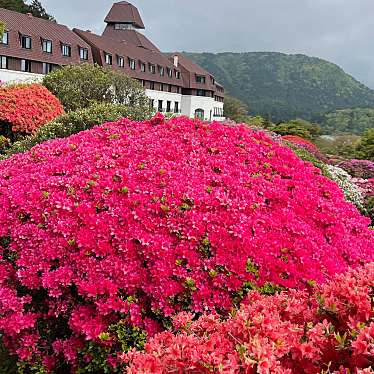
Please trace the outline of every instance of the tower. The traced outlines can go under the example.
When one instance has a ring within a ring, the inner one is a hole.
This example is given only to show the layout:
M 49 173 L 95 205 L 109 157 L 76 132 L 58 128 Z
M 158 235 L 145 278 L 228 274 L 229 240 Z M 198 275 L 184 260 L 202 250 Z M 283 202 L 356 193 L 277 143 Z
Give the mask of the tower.
M 115 30 L 136 30 L 145 29 L 144 25 L 138 10 L 135 6 L 126 1 L 122 1 L 120 2 L 114 3 L 111 9 L 105 19 L 105 21 L 107 24 L 107 28 L 111 28 Z

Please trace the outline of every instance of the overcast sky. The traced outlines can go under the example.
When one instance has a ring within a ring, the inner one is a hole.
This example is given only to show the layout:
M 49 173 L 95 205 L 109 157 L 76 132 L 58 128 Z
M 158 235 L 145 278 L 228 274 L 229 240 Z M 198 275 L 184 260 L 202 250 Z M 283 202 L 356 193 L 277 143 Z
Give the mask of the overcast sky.
M 163 51 L 223 52 L 274 51 L 289 53 L 301 53 L 326 59 L 338 64 L 346 71 L 374 89 L 374 0 L 133 0 L 132 3 L 138 7 L 146 27 L 145 34 Z M 42 0 L 43 5 L 59 22 L 70 26 L 100 32 L 104 29 L 104 19 L 114 0 Z

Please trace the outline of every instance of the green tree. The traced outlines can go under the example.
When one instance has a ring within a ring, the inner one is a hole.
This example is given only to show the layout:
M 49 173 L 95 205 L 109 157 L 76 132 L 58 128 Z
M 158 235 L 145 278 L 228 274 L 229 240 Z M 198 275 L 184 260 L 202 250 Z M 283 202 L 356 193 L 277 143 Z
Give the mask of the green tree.
M 294 135 L 299 136 L 305 139 L 314 139 L 321 134 L 321 127 L 317 124 L 311 123 L 305 120 L 301 119 L 296 119 L 290 121 L 286 123 L 281 123 L 273 126 L 269 129 L 282 136 L 289 135 Z
M 363 135 L 360 142 L 357 147 L 356 152 L 356 157 L 360 159 L 363 159 L 370 160 L 374 161 L 374 128 L 367 130 Z
M 146 95 L 144 89 L 139 82 L 122 73 L 103 68 L 97 65 L 86 64 L 72 65 L 56 70 L 44 77 L 43 83 L 54 95 L 58 97 L 66 111 L 76 110 L 88 107 L 95 103 L 110 103 L 123 104 L 137 106 L 149 106 L 149 100 Z
M 29 9 L 27 4 L 22 0 L 0 0 L 0 8 L 2 8 L 14 11 L 21 13 L 25 13 L 29 12 Z
M 245 104 L 240 100 L 234 97 L 227 95 L 225 96 L 224 105 L 224 116 L 236 122 L 247 122 L 248 118 L 248 108 L 246 104 Z
M 52 16 L 48 14 L 42 5 L 39 0 L 33 0 L 29 6 L 24 0 L 0 0 L 0 8 L 2 8 L 26 14 L 26 13 L 30 13 L 34 15 L 33 16 L 49 20 L 55 20 Z
M 29 6 L 29 10 L 35 17 L 42 18 L 48 20 L 54 20 L 54 17 L 48 14 L 42 5 L 39 0 L 33 0 Z

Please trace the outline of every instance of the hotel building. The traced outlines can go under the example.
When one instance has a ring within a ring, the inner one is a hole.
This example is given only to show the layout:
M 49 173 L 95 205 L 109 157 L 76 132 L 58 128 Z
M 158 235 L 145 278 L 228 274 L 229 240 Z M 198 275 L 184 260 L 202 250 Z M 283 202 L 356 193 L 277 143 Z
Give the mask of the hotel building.
M 30 14 L 23 14 L 0 8 L 0 22 L 5 23 L 5 32 L 0 40 L 0 80 L 5 82 L 39 80 L 44 75 L 65 65 L 84 63 L 94 63 L 107 68 L 122 72 L 137 80 L 143 85 L 153 107 L 159 111 L 185 115 L 191 117 L 198 117 L 205 120 L 224 120 L 223 113 L 224 88 L 216 82 L 214 76 L 180 53 L 165 55 L 148 39 L 142 33 L 145 27 L 137 8 L 128 2 L 122 1 L 114 4 L 105 19 L 106 26 L 104 32 L 100 35 L 76 28 L 71 30 L 64 25 L 34 17 Z

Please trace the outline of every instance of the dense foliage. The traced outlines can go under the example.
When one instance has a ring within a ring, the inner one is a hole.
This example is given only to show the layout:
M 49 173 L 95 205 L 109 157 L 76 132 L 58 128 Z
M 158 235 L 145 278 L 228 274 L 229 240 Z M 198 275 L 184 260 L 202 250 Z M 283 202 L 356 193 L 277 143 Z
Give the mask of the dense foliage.
M 306 121 L 302 119 L 296 119 L 288 121 L 287 123 L 281 123 L 271 126 L 270 130 L 282 136 L 293 135 L 306 139 L 313 139 L 320 135 L 322 131 L 320 125 Z
M 324 373 L 371 373 L 374 366 L 374 310 L 371 305 L 374 294 L 374 264 L 370 264 L 358 271 L 351 271 L 343 276 L 339 276 L 331 283 L 321 286 L 317 286 L 312 294 L 292 291 L 268 297 L 253 292 L 243 305 L 228 320 L 221 320 L 217 314 L 205 314 L 195 321 L 192 314 L 184 312 L 174 318 L 172 332 L 164 332 L 155 336 L 145 345 L 145 353 L 134 351 L 124 357 L 124 361 L 131 363 L 129 373 L 147 373 L 160 374 L 181 372 L 186 373 L 258 373 L 262 374 L 275 373 L 303 373 L 307 374 Z
M 369 160 L 374 161 L 374 128 L 371 128 L 364 133 L 356 149 L 356 154 L 357 158 Z
M 248 113 L 248 106 L 238 99 L 228 95 L 225 95 L 224 104 L 224 116 L 229 119 L 238 123 L 242 123 L 248 121 L 249 118 Z
M 280 53 L 259 52 L 251 53 L 187 53 L 186 55 L 214 74 L 217 80 L 224 85 L 228 93 L 238 98 L 248 105 L 252 114 L 261 115 L 266 118 L 271 115 L 275 122 L 285 121 L 296 118 L 319 121 L 322 115 L 338 109 L 361 107 L 374 107 L 374 92 L 344 72 L 341 68 L 327 61 L 302 55 L 288 55 Z
M 355 109 L 350 109 L 338 110 L 327 114 L 324 118 L 322 122 L 323 129 L 328 133 L 333 134 L 349 133 L 353 134 L 362 135 L 364 131 L 374 127 L 374 108 L 357 108 Z
M 58 99 L 42 85 L 36 84 L 22 84 L 20 85 L 0 86 L 0 135 L 6 135 L 11 139 L 15 133 L 26 134 L 32 134 L 40 127 L 63 113 L 63 109 Z
M 258 286 L 265 292 L 273 292 L 281 286 L 305 289 L 353 266 L 374 260 L 372 248 L 373 232 L 367 228 L 369 220 L 359 215 L 354 206 L 344 201 L 342 193 L 334 183 L 325 178 L 311 165 L 301 161 L 287 148 L 273 141 L 263 133 L 240 126 L 228 127 L 218 123 L 207 124 L 181 117 L 165 122 L 160 115 L 150 121 L 132 122 L 126 119 L 89 130 L 67 138 L 47 142 L 0 163 L 0 328 L 5 346 L 22 361 L 21 365 L 53 367 L 58 364 L 65 374 L 73 368 L 90 366 L 91 372 L 116 372 L 107 366 L 119 367 L 114 354 L 145 343 L 141 328 L 151 335 L 158 331 L 173 313 L 185 310 L 198 312 L 218 310 L 224 315 L 252 289 Z
M 32 135 L 14 143 L 9 147 L 4 149 L 5 155 L 1 158 L 7 158 L 12 154 L 24 152 L 36 145 L 52 139 L 60 138 L 64 138 L 69 136 L 91 128 L 97 125 L 107 122 L 113 122 L 125 117 L 134 120 L 144 120 L 150 118 L 153 110 L 148 106 L 130 106 L 122 104 L 103 103 L 99 104 L 93 104 L 87 108 L 69 112 L 61 116 L 41 127 Z M 0 152 L 1 150 L 1 138 L 0 140 Z
M 43 80 L 44 85 L 59 98 L 64 107 L 68 111 L 82 109 L 90 106 L 95 103 L 108 103 L 123 104 L 135 106 L 149 106 L 149 100 L 146 95 L 144 89 L 139 82 L 122 73 L 103 68 L 97 65 L 85 64 L 79 65 L 71 65 L 54 71 L 46 76 Z
M 39 0 L 32 0 L 30 4 L 29 4 L 23 0 L 0 0 L 0 8 L 3 8 L 21 13 L 31 13 L 34 17 L 42 18 L 48 20 L 54 20 L 53 16 L 49 15 L 46 11 L 42 5 Z

